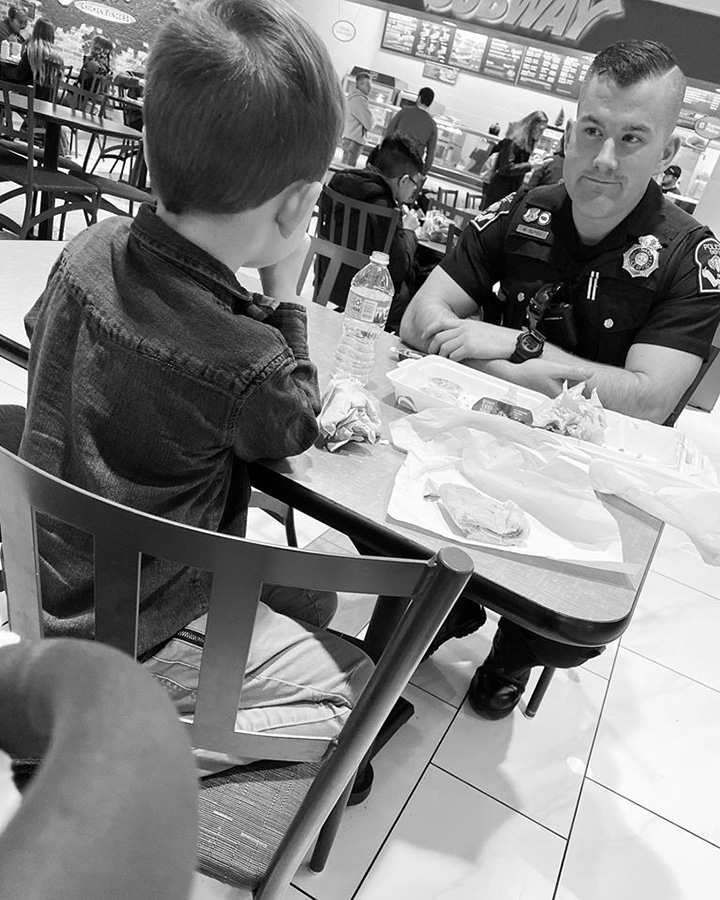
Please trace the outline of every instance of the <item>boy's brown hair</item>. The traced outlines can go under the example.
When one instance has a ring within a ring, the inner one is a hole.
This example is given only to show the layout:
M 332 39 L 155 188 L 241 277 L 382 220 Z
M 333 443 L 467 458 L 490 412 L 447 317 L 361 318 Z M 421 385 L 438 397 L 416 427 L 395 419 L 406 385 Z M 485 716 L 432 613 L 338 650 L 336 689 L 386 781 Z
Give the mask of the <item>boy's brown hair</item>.
M 165 21 L 158 34 L 148 60 L 144 111 L 148 159 L 153 188 L 167 210 L 176 214 L 193 211 L 228 215 L 259 207 L 296 181 L 319 181 L 331 161 L 343 125 L 344 103 L 340 85 L 326 49 L 307 23 L 282 0 L 201 0 Z

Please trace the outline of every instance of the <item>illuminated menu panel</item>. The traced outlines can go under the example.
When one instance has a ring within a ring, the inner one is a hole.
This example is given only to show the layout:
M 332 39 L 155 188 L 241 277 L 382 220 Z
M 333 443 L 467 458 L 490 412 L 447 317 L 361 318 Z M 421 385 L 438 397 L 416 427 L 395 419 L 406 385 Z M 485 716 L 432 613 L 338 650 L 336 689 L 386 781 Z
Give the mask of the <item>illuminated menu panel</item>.
M 565 54 L 556 78 L 554 93 L 574 99 L 578 98 L 581 85 L 585 79 L 588 69 L 594 58 L 592 54 Z
M 563 62 L 563 55 L 559 53 L 532 46 L 527 46 L 518 75 L 517 82 L 520 85 L 550 92 L 554 89 L 560 68 Z
M 415 17 L 389 12 L 386 18 L 385 28 L 381 44 L 382 48 L 409 55 L 413 55 L 420 23 L 419 19 Z
M 477 73 L 481 72 L 482 61 L 488 41 L 488 35 L 457 29 L 454 38 L 449 57 L 450 64 L 458 68 Z
M 480 74 L 496 79 L 516 83 L 526 46 L 521 44 L 494 37 L 489 40 L 486 55 L 483 61 Z
M 455 30 L 453 26 L 426 20 L 422 20 L 418 31 L 414 54 L 418 58 L 431 60 L 440 63 L 447 63 L 450 53 L 450 47 Z

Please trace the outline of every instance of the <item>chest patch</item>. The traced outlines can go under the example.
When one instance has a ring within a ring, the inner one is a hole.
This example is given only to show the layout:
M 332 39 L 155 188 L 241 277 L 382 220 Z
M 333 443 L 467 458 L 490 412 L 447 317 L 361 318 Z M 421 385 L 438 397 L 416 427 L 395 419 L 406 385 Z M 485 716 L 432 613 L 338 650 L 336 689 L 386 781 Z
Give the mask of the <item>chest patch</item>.
M 659 240 L 653 235 L 647 235 L 639 238 L 638 242 L 623 254 L 623 269 L 634 278 L 648 276 L 659 268 L 659 252 L 662 246 Z
M 502 208 L 496 203 L 491 206 L 486 210 L 480 213 L 472 222 L 472 226 L 481 232 L 494 221 L 503 215 L 507 215 L 508 211 L 506 208 Z
M 698 268 L 699 288 L 700 293 L 714 293 L 720 291 L 720 242 L 714 238 L 706 238 L 698 244 L 695 250 L 695 260 Z

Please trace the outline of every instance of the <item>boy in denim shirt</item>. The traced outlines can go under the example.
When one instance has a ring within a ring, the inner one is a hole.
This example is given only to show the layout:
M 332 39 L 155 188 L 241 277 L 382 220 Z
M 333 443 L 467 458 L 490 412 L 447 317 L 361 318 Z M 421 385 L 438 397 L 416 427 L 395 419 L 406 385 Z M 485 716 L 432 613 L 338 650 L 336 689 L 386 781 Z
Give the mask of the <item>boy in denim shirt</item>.
M 158 207 L 142 206 L 135 220 L 116 218 L 97 224 L 72 241 L 56 263 L 43 294 L 25 320 L 32 340 L 27 418 L 20 452 L 24 458 L 67 481 L 120 503 L 202 528 L 244 535 L 250 487 L 245 463 L 261 458 L 279 458 L 304 451 L 316 439 L 319 398 L 316 370 L 308 357 L 304 308 L 293 302 L 307 225 L 343 122 L 342 94 L 325 49 L 303 20 L 280 0 L 202 0 L 162 24 L 148 63 L 145 103 L 146 154 Z M 338 732 L 372 667 L 361 651 L 323 630 L 335 612 L 336 596 L 276 588 L 267 592 L 258 614 L 237 724 L 242 729 L 325 736 Z M 166 684 L 181 711 L 193 710 L 201 649 L 175 634 L 182 628 L 202 633 L 209 594 L 208 576 L 158 559 L 144 564 L 139 649 L 148 666 Z M 56 522 L 44 528 L 42 548 L 46 634 L 92 636 L 92 564 L 86 537 Z M 248 293 L 232 274 L 243 265 L 259 268 L 264 295 Z

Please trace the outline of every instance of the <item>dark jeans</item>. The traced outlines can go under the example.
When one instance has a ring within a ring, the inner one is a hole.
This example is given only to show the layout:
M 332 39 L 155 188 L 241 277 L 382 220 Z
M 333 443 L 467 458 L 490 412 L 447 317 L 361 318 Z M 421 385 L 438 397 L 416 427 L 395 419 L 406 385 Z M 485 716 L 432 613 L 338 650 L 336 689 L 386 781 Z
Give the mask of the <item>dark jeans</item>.
M 543 637 L 502 617 L 499 622 L 494 647 L 495 652 L 499 651 L 503 663 L 511 670 L 521 669 L 527 666 L 548 666 L 556 668 L 571 668 L 579 666 L 603 652 L 604 647 L 582 647 L 563 643 Z

